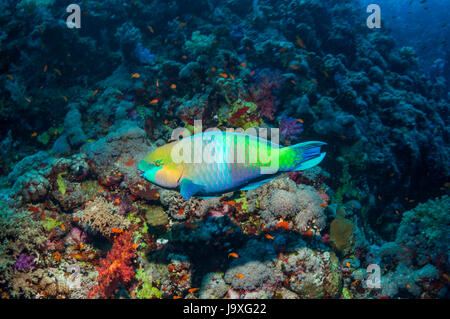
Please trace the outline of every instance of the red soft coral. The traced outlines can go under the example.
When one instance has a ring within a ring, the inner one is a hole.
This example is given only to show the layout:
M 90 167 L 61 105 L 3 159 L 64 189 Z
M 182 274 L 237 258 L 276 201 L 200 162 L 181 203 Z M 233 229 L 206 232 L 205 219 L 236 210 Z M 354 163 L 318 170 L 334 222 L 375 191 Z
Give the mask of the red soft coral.
M 112 296 L 116 292 L 117 288 L 120 284 L 124 284 L 130 282 L 134 276 L 134 271 L 131 263 L 136 256 L 136 250 L 132 233 L 129 231 L 121 234 L 114 239 L 114 243 L 111 249 L 103 260 L 101 260 L 100 265 L 97 269 L 98 273 L 98 284 L 94 286 L 87 296 L 89 298 L 93 298 L 98 296 L 101 298 L 107 298 Z
M 269 79 L 265 77 L 263 77 L 260 84 L 260 87 L 255 97 L 255 101 L 262 115 L 271 120 L 275 119 L 274 118 L 274 114 L 279 103 L 275 99 L 273 95 L 273 89 L 280 89 L 280 84 L 276 78 Z

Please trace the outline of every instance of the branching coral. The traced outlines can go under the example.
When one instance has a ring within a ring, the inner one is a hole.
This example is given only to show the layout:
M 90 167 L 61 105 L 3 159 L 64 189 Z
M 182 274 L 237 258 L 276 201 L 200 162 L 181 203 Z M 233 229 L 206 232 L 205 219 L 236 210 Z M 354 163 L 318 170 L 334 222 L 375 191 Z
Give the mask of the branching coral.
M 94 286 L 87 296 L 89 298 L 93 298 L 98 296 L 101 298 L 108 298 L 113 296 L 121 286 L 130 282 L 134 277 L 134 271 L 132 265 L 133 260 L 136 256 L 136 248 L 133 240 L 133 236 L 131 232 L 127 231 L 114 238 L 114 243 L 111 249 L 108 253 L 105 259 L 101 260 L 100 265 L 97 269 L 98 273 L 98 284 Z

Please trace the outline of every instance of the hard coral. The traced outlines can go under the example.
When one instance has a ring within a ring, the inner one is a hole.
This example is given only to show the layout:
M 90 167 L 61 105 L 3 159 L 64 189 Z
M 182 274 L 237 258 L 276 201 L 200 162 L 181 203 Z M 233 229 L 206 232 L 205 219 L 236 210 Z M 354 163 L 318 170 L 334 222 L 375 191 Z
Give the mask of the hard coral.
M 89 201 L 86 205 L 85 209 L 79 213 L 81 216 L 81 221 L 85 223 L 94 231 L 99 232 L 105 236 L 108 237 L 112 235 L 114 229 L 119 230 L 123 230 L 129 227 L 130 221 L 117 213 L 115 208 L 112 204 L 107 202 L 103 197 L 96 197 L 93 201 Z

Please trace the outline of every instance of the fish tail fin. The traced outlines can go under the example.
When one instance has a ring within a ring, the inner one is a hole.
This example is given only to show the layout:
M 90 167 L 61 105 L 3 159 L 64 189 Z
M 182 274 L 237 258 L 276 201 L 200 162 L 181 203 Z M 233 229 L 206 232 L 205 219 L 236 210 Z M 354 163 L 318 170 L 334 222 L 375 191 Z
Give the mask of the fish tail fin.
M 311 141 L 307 142 L 301 143 L 291 146 L 282 148 L 280 151 L 280 171 L 298 171 L 307 169 L 313 167 L 317 165 L 322 161 L 326 154 L 326 152 L 321 152 L 321 146 L 326 145 L 326 143 L 317 141 Z

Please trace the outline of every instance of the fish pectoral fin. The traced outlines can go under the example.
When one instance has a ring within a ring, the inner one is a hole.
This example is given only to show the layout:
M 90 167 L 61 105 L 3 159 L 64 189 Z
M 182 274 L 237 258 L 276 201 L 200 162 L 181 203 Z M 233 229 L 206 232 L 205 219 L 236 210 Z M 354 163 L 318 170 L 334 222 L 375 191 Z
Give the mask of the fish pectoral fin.
M 180 193 L 183 198 L 187 200 L 188 199 L 197 193 L 201 192 L 203 188 L 203 186 L 194 183 L 190 180 L 185 178 L 183 178 L 180 185 Z
M 239 190 L 246 191 L 251 190 L 259 187 L 268 182 L 274 178 L 275 178 L 275 176 L 271 176 L 270 178 L 265 179 L 254 182 L 248 184 Z

